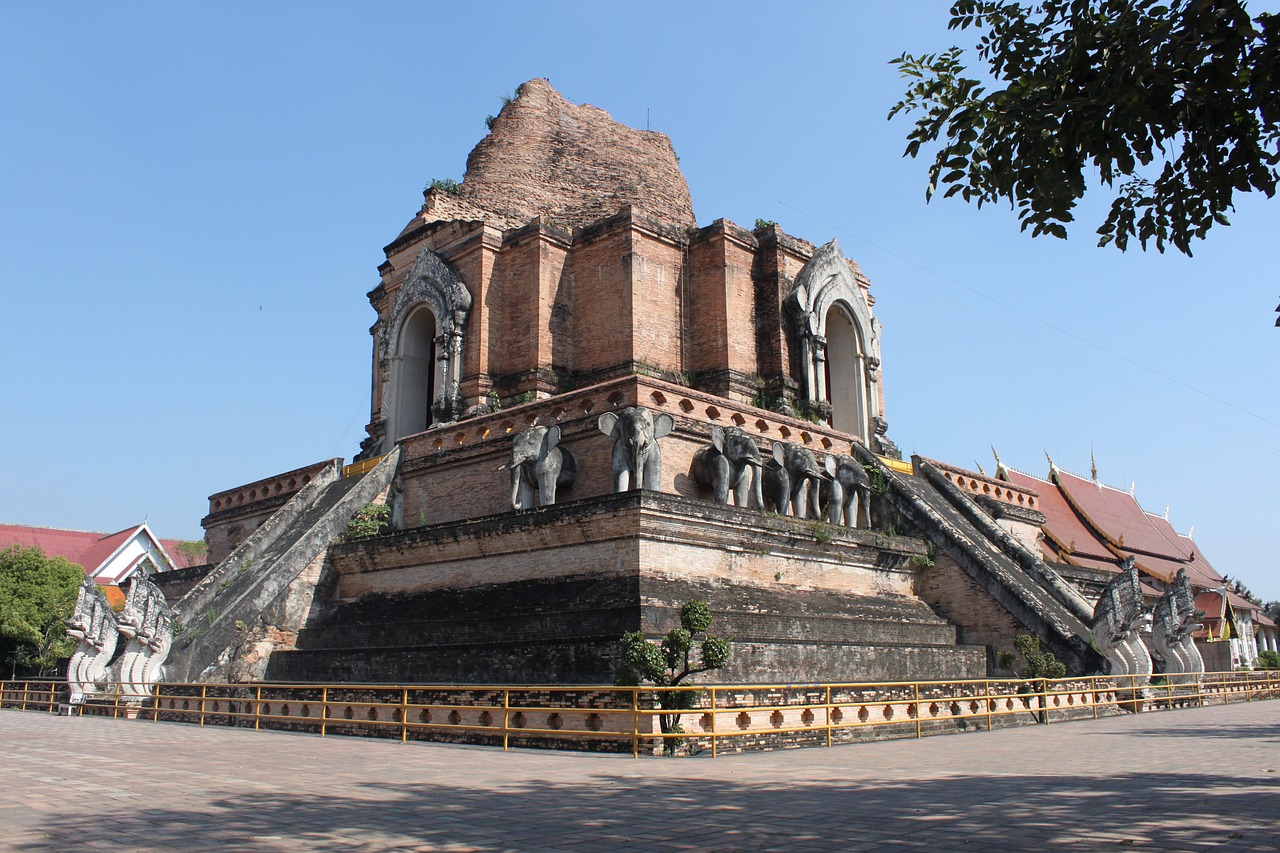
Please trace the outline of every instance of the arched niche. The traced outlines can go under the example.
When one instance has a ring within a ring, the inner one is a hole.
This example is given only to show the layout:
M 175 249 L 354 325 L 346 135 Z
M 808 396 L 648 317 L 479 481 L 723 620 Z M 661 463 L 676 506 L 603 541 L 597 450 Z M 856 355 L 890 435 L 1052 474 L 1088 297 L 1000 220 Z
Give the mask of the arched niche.
M 794 353 L 798 363 L 802 405 L 809 410 L 828 414 L 835 428 L 855 436 L 874 449 L 876 435 L 883 432 L 884 422 L 874 384 L 878 381 L 879 351 L 879 324 L 871 314 L 865 293 L 834 239 L 817 250 L 798 275 L 785 303 L 792 323 Z
M 400 438 L 421 431 L 433 423 L 455 420 L 463 407 L 460 391 L 465 332 L 473 298 L 461 278 L 438 254 L 424 247 L 418 254 L 387 315 L 383 318 L 377 340 L 379 363 L 383 365 L 382 384 L 383 415 L 388 439 L 381 452 L 385 452 Z
M 828 309 L 825 322 L 826 342 L 824 385 L 830 409 L 830 422 L 833 428 L 857 436 L 865 443 L 869 443 L 868 388 L 865 351 L 861 336 L 852 317 L 852 310 L 844 302 L 837 302 Z
M 439 385 L 435 316 L 427 305 L 419 304 L 411 312 L 401 329 L 391 367 L 393 399 L 391 410 L 395 418 L 390 428 L 393 440 L 425 430 L 433 421 L 432 409 L 436 399 L 436 389 Z

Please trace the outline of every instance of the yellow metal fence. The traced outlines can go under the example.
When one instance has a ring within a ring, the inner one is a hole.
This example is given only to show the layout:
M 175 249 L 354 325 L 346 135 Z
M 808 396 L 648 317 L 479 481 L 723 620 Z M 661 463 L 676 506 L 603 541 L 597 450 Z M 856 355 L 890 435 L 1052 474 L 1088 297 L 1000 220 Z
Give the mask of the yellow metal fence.
M 0 706 L 22 710 L 269 729 L 414 740 L 457 741 L 497 745 L 600 750 L 640 754 L 741 751 L 796 746 L 824 746 L 870 739 L 925 736 L 1016 725 L 1052 723 L 1118 714 L 1280 698 L 1280 671 L 1178 674 L 1143 685 L 1128 677 L 1087 677 L 1045 680 L 1002 679 L 803 685 L 701 685 L 672 688 L 595 686 L 353 685 L 279 684 L 159 684 L 145 697 L 130 697 L 120 684 L 70 705 L 65 683 L 45 680 L 0 681 Z

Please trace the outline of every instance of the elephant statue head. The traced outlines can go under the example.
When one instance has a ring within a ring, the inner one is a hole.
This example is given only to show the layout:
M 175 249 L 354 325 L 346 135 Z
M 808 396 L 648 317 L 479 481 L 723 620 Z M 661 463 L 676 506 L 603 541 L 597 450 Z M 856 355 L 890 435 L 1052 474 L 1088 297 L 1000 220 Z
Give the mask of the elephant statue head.
M 632 489 L 658 489 L 661 481 L 661 453 L 658 440 L 674 430 L 674 419 L 670 414 L 662 413 L 656 415 L 644 407 L 629 407 L 618 412 L 606 412 L 599 417 L 599 430 L 613 438 L 612 465 L 615 492 L 623 492 Z
M 820 518 L 820 484 L 832 481 L 832 475 L 818 466 L 812 452 L 800 445 L 789 442 L 774 442 L 771 462 L 766 464 L 764 488 L 766 500 L 776 512 L 802 518 Z
M 691 465 L 691 477 L 699 487 L 712 490 L 716 503 L 728 504 L 731 492 L 736 506 L 760 510 L 763 506 L 761 469 L 764 465 L 759 449 L 754 439 L 738 427 L 724 428 L 713 425 L 711 435 L 712 445 L 702 447 L 695 455 Z
M 537 493 L 537 506 L 547 506 L 555 503 L 558 489 L 569 489 L 576 480 L 576 459 L 569 449 L 560 445 L 561 429 L 558 425 L 529 427 L 516 436 L 510 460 L 498 469 L 511 471 L 511 505 L 517 510 L 534 508 L 535 488 Z
M 870 479 L 865 469 L 859 461 L 848 455 L 828 455 L 823 466 L 832 479 L 822 484 L 822 495 L 828 509 L 829 520 L 833 525 L 858 526 L 859 509 L 864 512 L 867 529 L 871 527 L 870 506 Z

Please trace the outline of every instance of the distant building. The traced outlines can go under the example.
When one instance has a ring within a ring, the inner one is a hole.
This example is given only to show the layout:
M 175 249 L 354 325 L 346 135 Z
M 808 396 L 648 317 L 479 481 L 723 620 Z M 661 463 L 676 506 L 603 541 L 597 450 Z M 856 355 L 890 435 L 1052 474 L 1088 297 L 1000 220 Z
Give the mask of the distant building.
M 156 536 L 145 522 L 114 533 L 106 533 L 22 525 L 0 524 L 0 551 L 13 547 L 38 547 L 48 556 L 60 556 L 83 567 L 87 576 L 103 586 L 119 586 L 137 573 L 149 576 L 191 566 L 195 561 L 180 548 L 181 540 L 163 539 Z
M 996 478 L 1035 493 L 1045 520 L 1037 542 L 1045 560 L 1093 601 L 1105 585 L 1120 569 L 1121 560 L 1132 556 L 1143 580 L 1144 595 L 1150 600 L 1158 598 L 1173 581 L 1179 569 L 1185 569 L 1196 595 L 1196 608 L 1205 611 L 1202 628 L 1194 635 L 1209 670 L 1256 666 L 1258 651 L 1274 648 L 1275 626 L 1257 606 L 1228 588 L 1228 580 L 1213 567 L 1190 536 L 1177 533 L 1166 517 L 1144 511 L 1132 493 L 1051 466 L 1048 480 L 999 466 Z

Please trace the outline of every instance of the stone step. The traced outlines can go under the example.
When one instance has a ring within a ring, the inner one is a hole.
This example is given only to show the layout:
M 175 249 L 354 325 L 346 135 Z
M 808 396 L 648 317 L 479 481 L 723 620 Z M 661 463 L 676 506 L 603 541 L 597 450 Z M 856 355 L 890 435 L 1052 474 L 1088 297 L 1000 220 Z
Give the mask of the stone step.
M 268 680 L 289 683 L 335 682 L 399 684 L 490 683 L 531 684 L 611 684 L 617 670 L 617 640 L 602 640 L 571 642 L 471 644 L 456 647 L 336 649 L 280 651 L 273 654 L 267 673 Z M 747 681 L 755 673 L 780 669 L 808 673 L 805 683 L 847 683 L 877 681 L 984 678 L 988 662 L 985 647 L 783 642 L 735 642 L 729 666 L 702 677 L 709 682 Z
M 263 615 L 286 591 L 291 583 L 335 540 L 356 510 L 385 491 L 396 471 L 400 452 L 397 448 L 370 471 L 358 477 L 342 478 L 336 474 L 314 479 L 271 518 L 177 604 L 175 622 L 185 627 L 176 637 L 167 668 L 170 680 L 203 680 L 211 668 L 224 667 L 244 628 L 261 623 Z

